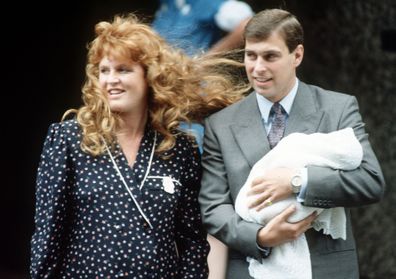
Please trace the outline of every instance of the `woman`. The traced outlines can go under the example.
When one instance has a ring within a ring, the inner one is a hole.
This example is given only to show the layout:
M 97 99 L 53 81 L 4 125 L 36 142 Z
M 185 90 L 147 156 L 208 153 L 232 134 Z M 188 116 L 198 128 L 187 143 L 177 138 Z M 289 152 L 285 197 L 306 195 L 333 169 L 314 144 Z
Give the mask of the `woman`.
M 202 226 L 197 198 L 201 174 L 199 152 L 191 137 L 177 130 L 180 121 L 198 121 L 208 114 L 240 99 L 245 88 L 236 86 L 219 65 L 238 63 L 225 59 L 189 58 L 171 48 L 148 26 L 139 22 L 134 15 L 124 17 L 116 16 L 113 22 L 101 22 L 96 25 L 96 38 L 90 43 L 86 71 L 87 78 L 83 88 L 83 105 L 80 109 L 67 111 L 65 116 L 72 112 L 76 113 L 76 118 L 51 125 L 44 145 L 37 176 L 35 230 L 32 240 L 31 272 L 33 278 L 206 278 L 208 246 L 205 231 Z

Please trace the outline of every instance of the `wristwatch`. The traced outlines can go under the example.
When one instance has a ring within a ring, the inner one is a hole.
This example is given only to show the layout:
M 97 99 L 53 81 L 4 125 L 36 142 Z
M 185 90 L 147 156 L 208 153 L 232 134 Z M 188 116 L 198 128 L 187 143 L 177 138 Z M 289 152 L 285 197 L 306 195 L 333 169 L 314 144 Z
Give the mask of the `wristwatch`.
M 292 178 L 291 181 L 292 192 L 295 194 L 297 194 L 301 191 L 302 183 L 302 176 L 299 170 Z

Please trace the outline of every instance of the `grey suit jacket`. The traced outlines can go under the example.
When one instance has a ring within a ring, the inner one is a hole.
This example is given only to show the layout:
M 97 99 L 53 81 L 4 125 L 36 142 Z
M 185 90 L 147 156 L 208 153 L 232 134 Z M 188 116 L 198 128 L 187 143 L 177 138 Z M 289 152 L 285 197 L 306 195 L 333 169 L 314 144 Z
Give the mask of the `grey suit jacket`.
M 249 256 L 259 259 L 260 255 L 256 245 L 256 234 L 261 225 L 244 221 L 235 213 L 234 204 L 239 190 L 245 182 L 253 165 L 270 150 L 266 134 L 256 100 L 255 93 L 252 93 L 241 101 L 214 114 L 205 120 L 204 152 L 202 157 L 203 173 L 202 185 L 199 199 L 204 223 L 210 233 L 230 247 L 227 278 L 248 278 L 248 265 L 244 257 Z M 365 205 L 379 201 L 383 195 L 385 184 L 380 166 L 368 140 L 355 97 L 327 90 L 301 82 L 287 121 L 285 135 L 295 132 L 311 133 L 318 132 L 330 132 L 348 127 L 352 127 L 364 150 L 364 157 L 360 167 L 352 171 L 343 171 L 320 167 L 308 166 L 308 182 L 304 205 L 327 208 L 341 206 L 346 208 Z M 311 255 L 313 278 L 359 278 L 356 249 L 351 227 L 350 212 L 346 209 L 347 221 L 347 240 L 334 239 L 311 229 L 306 232 Z

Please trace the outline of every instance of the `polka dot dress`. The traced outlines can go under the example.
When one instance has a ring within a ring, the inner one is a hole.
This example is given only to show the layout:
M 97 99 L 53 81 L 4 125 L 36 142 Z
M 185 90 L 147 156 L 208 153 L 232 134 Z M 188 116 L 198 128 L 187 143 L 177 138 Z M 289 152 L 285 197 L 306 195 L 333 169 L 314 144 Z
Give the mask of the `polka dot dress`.
M 93 157 L 81 151 L 80 146 L 81 135 L 77 123 L 73 120 L 57 123 L 50 126 L 41 157 L 37 178 L 35 228 L 31 243 L 31 263 L 30 270 L 32 278 L 207 278 L 207 256 L 209 248 L 201 221 L 197 199 L 201 174 L 198 149 L 193 147 L 191 141 L 185 136 L 178 136 L 175 147 L 167 153 L 173 155 L 169 160 L 154 154 L 150 165 L 150 157 L 154 142 L 154 132 L 147 127 L 141 143 L 134 167 L 130 167 L 119 146 L 111 153 L 131 192 L 140 206 L 153 228 L 145 221 L 120 178 L 108 154 Z M 158 135 L 157 143 L 161 141 L 162 136 Z M 145 183 L 141 184 L 147 172 Z

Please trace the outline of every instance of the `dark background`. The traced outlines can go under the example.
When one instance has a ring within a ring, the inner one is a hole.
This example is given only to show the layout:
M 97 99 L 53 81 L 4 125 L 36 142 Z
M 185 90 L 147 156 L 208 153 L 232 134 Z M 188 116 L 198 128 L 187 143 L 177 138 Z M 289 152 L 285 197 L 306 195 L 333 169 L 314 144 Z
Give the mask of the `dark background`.
M 86 45 L 93 37 L 93 25 L 101 20 L 110 20 L 115 14 L 135 11 L 144 16 L 149 23 L 157 6 L 157 1 L 118 0 L 108 1 L 87 1 L 76 3 L 61 1 L 51 4 L 32 2 L 27 4 L 15 1 L 3 10 L 0 33 L 2 56 L 1 108 L 2 140 L 2 184 L 0 198 L 1 235 L 0 242 L 0 279 L 28 278 L 29 252 L 29 243 L 33 228 L 35 176 L 42 145 L 49 123 L 59 121 L 65 109 L 80 106 L 80 89 L 84 80 Z M 395 184 L 396 180 L 396 128 L 394 121 L 396 114 L 396 1 L 392 0 L 275 1 L 249 0 L 255 12 L 265 8 L 280 7 L 285 8 L 297 15 L 305 28 L 305 58 L 298 75 L 303 81 L 354 95 L 358 98 L 362 115 L 373 147 L 382 166 L 388 186 L 384 200 L 379 204 L 353 209 L 353 219 L 360 260 L 361 278 L 396 278 L 396 211 L 392 209 L 396 204 Z

